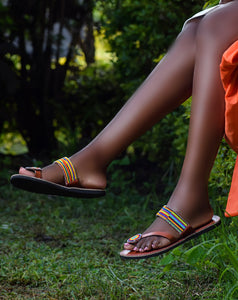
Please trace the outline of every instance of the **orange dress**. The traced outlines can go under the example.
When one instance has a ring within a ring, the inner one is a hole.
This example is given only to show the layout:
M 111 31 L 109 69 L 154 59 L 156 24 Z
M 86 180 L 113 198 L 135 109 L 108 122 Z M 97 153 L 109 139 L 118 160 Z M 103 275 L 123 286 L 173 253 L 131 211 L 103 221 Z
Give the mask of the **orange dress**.
M 227 49 L 223 55 L 222 60 L 220 66 L 220 70 L 222 82 L 225 90 L 225 138 L 228 143 L 234 151 L 238 154 L 238 41 L 236 41 Z M 225 214 L 226 217 L 238 216 L 238 155 L 237 157 L 233 174 L 232 181 L 227 203 Z

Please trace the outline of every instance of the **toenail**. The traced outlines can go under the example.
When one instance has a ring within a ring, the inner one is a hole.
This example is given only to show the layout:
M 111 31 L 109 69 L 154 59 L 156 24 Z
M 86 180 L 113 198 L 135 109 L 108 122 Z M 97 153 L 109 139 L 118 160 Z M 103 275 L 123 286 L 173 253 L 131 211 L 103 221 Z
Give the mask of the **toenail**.
M 133 248 L 134 251 L 138 251 L 138 248 L 136 247 Z
M 147 251 L 148 249 L 148 247 L 146 247 L 145 246 L 144 251 Z

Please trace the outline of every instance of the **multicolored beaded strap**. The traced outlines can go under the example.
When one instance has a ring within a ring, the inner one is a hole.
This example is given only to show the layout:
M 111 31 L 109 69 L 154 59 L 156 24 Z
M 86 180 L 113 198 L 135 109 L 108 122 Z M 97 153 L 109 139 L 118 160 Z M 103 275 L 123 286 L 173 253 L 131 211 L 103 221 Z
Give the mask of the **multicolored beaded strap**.
M 66 186 L 69 186 L 79 181 L 77 177 L 77 174 L 73 165 L 71 161 L 67 157 L 63 157 L 63 158 L 56 160 L 55 163 L 59 165 L 62 168 L 64 175 Z
M 160 217 L 166 221 L 176 230 L 181 234 L 186 228 L 188 225 L 181 217 L 172 210 L 165 205 L 156 215 L 159 217 Z

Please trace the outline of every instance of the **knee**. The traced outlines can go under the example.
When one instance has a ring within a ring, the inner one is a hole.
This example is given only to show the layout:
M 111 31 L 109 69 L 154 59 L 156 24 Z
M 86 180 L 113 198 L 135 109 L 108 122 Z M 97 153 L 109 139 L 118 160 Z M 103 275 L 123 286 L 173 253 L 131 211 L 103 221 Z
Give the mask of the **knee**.
M 204 17 L 203 18 L 200 23 L 198 28 L 196 41 L 198 46 L 203 45 L 201 46 L 210 47 L 217 47 L 219 43 L 222 43 L 223 39 L 223 35 L 221 31 L 220 30 L 220 23 L 217 19 L 217 18 L 210 15 Z
M 203 18 L 199 24 L 198 31 L 197 29 L 196 43 L 198 47 L 200 46 L 209 50 L 210 49 L 218 53 L 223 53 L 232 43 L 238 39 L 238 25 L 236 21 L 236 26 L 232 25 L 232 20 L 227 21 L 223 21 L 224 17 L 219 11 L 217 12 L 211 13 Z

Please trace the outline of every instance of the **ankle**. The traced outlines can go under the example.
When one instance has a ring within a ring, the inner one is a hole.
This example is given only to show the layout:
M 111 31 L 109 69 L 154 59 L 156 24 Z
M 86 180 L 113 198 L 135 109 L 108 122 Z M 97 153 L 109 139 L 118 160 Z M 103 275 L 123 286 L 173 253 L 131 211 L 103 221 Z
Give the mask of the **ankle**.
M 107 183 L 106 176 L 103 174 L 98 174 L 94 173 L 90 174 L 83 174 L 83 172 L 81 177 L 80 173 L 81 174 L 80 172 L 79 177 L 80 185 L 85 188 L 100 189 L 105 189 L 107 185 Z
M 205 186 L 201 189 L 201 188 L 197 189 L 195 188 L 191 189 L 187 189 L 183 187 L 177 187 L 171 197 L 167 205 L 172 209 L 183 217 L 190 224 L 195 227 L 199 226 L 204 223 L 208 222 L 213 216 L 213 210 L 209 202 L 208 194 L 207 189 Z
M 96 188 L 103 189 L 106 187 L 107 183 L 106 175 L 106 171 L 105 167 L 104 170 L 99 164 L 99 159 L 87 151 L 81 151 L 70 157 L 70 158 L 76 170 L 80 183 L 81 186 L 87 188 Z

